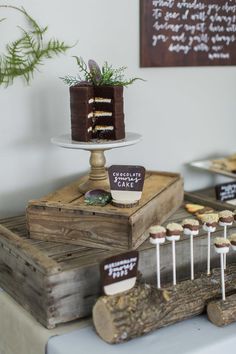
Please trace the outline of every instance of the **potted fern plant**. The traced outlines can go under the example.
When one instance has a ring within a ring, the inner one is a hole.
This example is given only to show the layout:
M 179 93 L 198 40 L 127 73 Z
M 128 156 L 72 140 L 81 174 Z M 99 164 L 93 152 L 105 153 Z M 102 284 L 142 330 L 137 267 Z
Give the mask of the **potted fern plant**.
M 105 62 L 101 68 L 94 60 L 89 60 L 87 65 L 81 57 L 75 57 L 80 73 L 76 76 L 66 76 L 62 78 L 65 83 L 69 85 L 70 89 L 71 130 L 72 132 L 72 139 L 78 141 L 89 141 L 93 139 L 101 140 L 119 140 L 125 138 L 124 110 L 123 107 L 123 87 L 127 87 L 140 78 L 133 78 L 126 80 L 124 76 L 125 67 L 121 67 L 117 69 Z

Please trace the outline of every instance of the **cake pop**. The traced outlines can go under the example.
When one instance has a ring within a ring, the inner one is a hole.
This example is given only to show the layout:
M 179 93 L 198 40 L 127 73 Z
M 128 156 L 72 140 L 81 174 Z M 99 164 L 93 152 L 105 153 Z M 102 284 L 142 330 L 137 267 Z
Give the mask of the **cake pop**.
M 156 245 L 156 257 L 157 275 L 157 288 L 159 289 L 161 288 L 160 271 L 160 251 L 159 246 L 165 242 L 166 230 L 165 228 L 159 225 L 154 225 L 149 228 L 150 241 L 151 243 Z

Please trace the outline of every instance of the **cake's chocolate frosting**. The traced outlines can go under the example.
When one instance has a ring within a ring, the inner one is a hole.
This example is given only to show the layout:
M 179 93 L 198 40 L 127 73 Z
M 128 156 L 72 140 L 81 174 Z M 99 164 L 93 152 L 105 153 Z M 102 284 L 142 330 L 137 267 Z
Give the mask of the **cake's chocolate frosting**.
M 176 236 L 181 234 L 181 231 L 179 230 L 170 230 L 167 228 L 166 236 L 167 234 L 167 236 L 171 236 L 176 235 Z
M 233 222 L 234 218 L 233 216 L 228 216 L 230 217 L 220 217 L 219 220 L 220 222 L 229 223 Z
M 216 222 L 211 222 L 213 223 L 207 222 L 206 225 L 208 227 L 217 227 L 218 223 Z
M 227 247 L 228 249 L 230 245 L 230 241 L 229 240 L 224 238 L 225 237 L 219 237 L 215 239 L 214 242 L 215 247 L 220 248 Z
M 71 121 L 72 139 L 78 141 L 89 141 L 92 137 L 92 131 L 87 131 L 92 125 L 92 120 L 88 119 L 88 115 L 93 111 L 93 105 L 89 104 L 89 100 L 94 97 L 94 91 L 92 86 L 84 86 L 81 85 L 77 86 L 70 87 L 70 101 L 71 117 Z
M 183 228 L 191 229 L 189 230 L 195 231 L 199 230 L 199 225 L 195 225 L 185 224 L 184 223 Z
M 165 232 L 158 232 L 160 233 L 156 233 L 154 234 L 155 233 L 151 234 L 153 233 L 150 233 L 150 237 L 154 239 L 159 238 L 163 238 L 167 235 L 166 234 Z
M 229 243 L 225 242 L 226 243 L 221 242 L 223 243 L 216 243 L 214 244 L 216 248 L 218 248 L 229 247 Z

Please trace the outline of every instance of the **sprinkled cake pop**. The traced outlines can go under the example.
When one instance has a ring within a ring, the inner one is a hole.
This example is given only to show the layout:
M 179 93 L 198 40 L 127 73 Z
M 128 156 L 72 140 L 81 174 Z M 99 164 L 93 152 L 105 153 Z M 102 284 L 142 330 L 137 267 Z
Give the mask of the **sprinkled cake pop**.
M 175 242 L 178 241 L 183 230 L 183 228 L 180 224 L 174 223 L 169 223 L 166 228 L 166 239 L 172 243 L 172 253 L 173 271 L 173 284 L 175 287 L 176 283 L 176 257 Z
M 150 241 L 151 243 L 156 245 L 156 256 L 157 262 L 156 260 L 157 272 L 157 288 L 159 289 L 161 288 L 160 273 L 160 251 L 159 246 L 165 242 L 166 230 L 165 228 L 159 225 L 154 225 L 149 228 Z
M 234 215 L 232 211 L 228 210 L 224 210 L 220 212 L 219 213 L 219 225 L 224 227 L 224 237 L 226 240 L 227 236 L 227 227 L 232 225 L 232 224 L 234 220 Z M 226 269 L 226 253 L 224 256 L 224 269 Z
M 201 219 L 203 223 L 203 228 L 208 234 L 208 243 L 207 262 L 207 275 L 210 275 L 210 258 L 211 260 L 210 253 L 211 234 L 211 233 L 216 231 L 216 226 L 217 228 L 219 218 L 218 214 L 214 213 L 210 214 L 207 214 L 203 215 Z
M 219 215 L 219 225 L 222 226 L 231 226 L 234 220 L 234 213 L 232 211 L 228 210 L 222 210 L 224 211 L 220 211 L 218 215 Z
M 221 237 L 219 237 L 214 240 L 214 244 L 216 253 L 220 254 L 221 268 L 221 277 L 222 295 L 222 299 L 224 302 L 225 298 L 225 288 L 224 269 L 224 255 L 225 255 L 229 252 L 230 242 L 229 240 Z

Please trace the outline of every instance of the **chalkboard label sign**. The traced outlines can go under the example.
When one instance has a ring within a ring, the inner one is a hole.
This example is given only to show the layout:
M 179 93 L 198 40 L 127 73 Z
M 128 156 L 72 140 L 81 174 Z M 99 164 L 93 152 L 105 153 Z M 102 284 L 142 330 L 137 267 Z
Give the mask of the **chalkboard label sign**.
M 141 66 L 144 67 L 167 66 L 195 66 L 218 65 L 236 65 L 236 0 L 216 0 L 212 1 L 206 0 L 140 0 L 141 26 L 140 42 Z
M 227 182 L 229 183 L 219 184 L 215 186 L 216 196 L 217 200 L 224 201 L 226 201 L 231 200 L 236 198 L 236 182 Z
M 138 263 L 139 255 L 138 251 L 130 251 L 122 254 L 107 258 L 106 260 L 102 262 L 100 267 L 101 277 L 104 293 L 107 295 L 113 295 L 131 289 L 135 284 L 137 276 Z
M 143 187 L 145 175 L 145 168 L 141 166 L 123 165 L 112 165 L 108 170 L 112 200 L 113 204 L 117 204 L 126 205 L 138 202 L 141 198 Z

